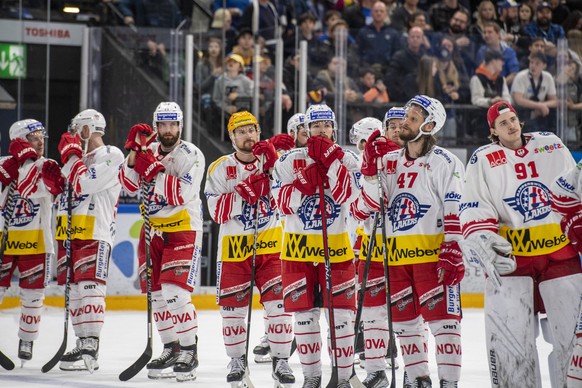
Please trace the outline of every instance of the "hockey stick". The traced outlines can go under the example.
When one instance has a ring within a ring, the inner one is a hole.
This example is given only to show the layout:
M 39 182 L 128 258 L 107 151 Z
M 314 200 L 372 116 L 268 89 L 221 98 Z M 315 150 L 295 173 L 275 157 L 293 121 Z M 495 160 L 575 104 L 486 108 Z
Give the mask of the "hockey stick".
M 254 388 L 254 386 L 250 379 L 250 374 L 248 358 L 250 337 L 251 328 L 252 308 L 253 291 L 255 283 L 256 267 L 256 261 L 258 238 L 259 221 L 260 201 L 260 197 L 255 205 L 255 223 L 254 228 L 253 251 L 251 262 L 251 274 L 249 296 L 249 301 L 247 315 L 247 329 L 245 347 L 245 372 L 243 376 L 243 386 L 250 388 Z M 259 171 L 263 172 L 263 157 L 261 156 L 259 160 Z
M 120 381 L 127 381 L 132 378 L 144 368 L 151 359 L 153 351 L 152 320 L 152 299 L 151 280 L 152 274 L 150 245 L 151 243 L 151 234 L 149 196 L 150 188 L 155 185 L 155 179 L 148 183 L 142 182 L 141 190 L 144 222 L 145 267 L 146 281 L 147 322 L 147 341 L 145 350 L 139 358 L 119 375 Z M 145 136 L 141 134 L 141 143 L 142 151 L 146 150 L 146 143 Z
M 65 299 L 64 315 L 64 324 L 63 339 L 59 349 L 52 359 L 47 362 L 41 369 L 42 373 L 47 373 L 49 371 L 58 363 L 65 352 L 67 344 L 70 301 L 70 286 L 72 259 L 72 201 L 73 191 L 72 184 L 68 182 L 67 189 L 67 239 L 65 244 L 66 252 L 66 272 L 65 291 L 64 295 Z
M 0 352 L 0 366 L 7 370 L 13 370 L 15 367 L 15 365 L 11 359 L 4 354 L 5 353 Z
M 395 338 L 393 329 L 393 325 L 391 307 L 391 296 L 390 285 L 389 266 L 387 252 L 387 243 L 386 223 L 383 221 L 381 225 L 382 237 L 383 265 L 385 282 L 386 296 L 386 304 L 390 342 L 395 345 Z M 382 163 L 381 159 L 377 159 L 378 179 L 378 190 L 380 205 L 380 210 L 379 215 L 385 216 L 384 194 L 382 186 L 381 169 L 382 171 Z M 391 388 L 396 388 L 396 380 L 395 365 L 394 352 L 390 352 L 391 368 Z
M 11 181 L 8 187 L 5 203 L 4 210 L 4 224 L 3 228 L 1 244 L 0 249 L 0 266 L 2 265 L 5 251 L 7 243 L 8 231 L 9 226 L 14 210 L 14 192 L 16 184 L 16 181 Z

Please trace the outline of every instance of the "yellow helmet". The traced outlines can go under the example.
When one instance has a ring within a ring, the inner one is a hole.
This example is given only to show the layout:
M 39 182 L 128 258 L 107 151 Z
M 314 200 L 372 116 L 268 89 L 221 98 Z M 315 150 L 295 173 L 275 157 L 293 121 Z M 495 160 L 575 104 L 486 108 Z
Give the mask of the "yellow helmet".
M 242 111 L 240 112 L 235 112 L 230 116 L 227 128 L 229 132 L 233 132 L 236 129 L 243 126 L 251 124 L 258 128 L 258 123 L 256 117 L 248 111 Z

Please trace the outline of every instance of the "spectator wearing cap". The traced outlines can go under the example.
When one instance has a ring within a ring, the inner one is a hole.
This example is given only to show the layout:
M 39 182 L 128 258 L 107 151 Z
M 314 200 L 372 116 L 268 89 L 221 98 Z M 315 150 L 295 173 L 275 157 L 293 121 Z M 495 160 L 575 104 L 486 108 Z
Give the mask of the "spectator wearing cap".
M 243 108 L 249 109 L 249 101 L 244 101 L 245 105 L 242 107 L 240 99 L 250 98 L 253 94 L 253 81 L 243 74 L 243 70 L 245 65 L 243 58 L 237 54 L 231 54 L 226 57 L 225 64 L 226 70 L 224 74 L 219 77 L 214 84 L 213 95 L 213 100 L 216 106 L 230 115 L 231 114 Z
M 396 8 L 393 12 L 390 18 L 391 20 L 391 26 L 399 32 L 402 33 L 406 32 L 408 29 L 410 17 L 417 12 L 421 12 L 425 17 L 425 22 L 428 22 L 429 18 L 427 13 L 419 8 L 418 7 L 419 0 L 404 0 L 402 6 Z
M 552 23 L 552 9 L 549 3 L 544 1 L 537 6 L 536 11 L 536 20 L 524 26 L 523 29 L 524 34 L 530 38 L 541 37 L 545 39 L 546 43 L 546 54 L 548 54 L 555 57 L 556 53 L 556 48 L 558 39 L 565 38 L 565 34 L 562 26 Z
M 467 134 L 477 138 L 482 138 L 487 137 L 490 128 L 483 121 L 482 117 L 486 114 L 486 110 L 491 106 L 500 101 L 510 101 L 511 97 L 507 83 L 502 74 L 502 70 L 504 66 L 504 59 L 501 53 L 496 50 L 487 50 L 484 55 L 484 60 L 476 70 L 470 81 L 471 104 L 482 109 L 478 109 L 470 113 L 469 125 L 467 127 Z
M 502 55 L 504 64 L 501 76 L 505 77 L 507 84 L 511 85 L 515 76 L 520 69 L 518 59 L 515 50 L 507 45 L 501 38 L 501 28 L 497 23 L 489 22 L 484 25 L 484 36 L 485 44 L 480 47 L 477 52 L 476 59 L 477 63 L 482 63 L 485 55 L 486 51 L 498 51 Z
M 224 33 L 226 45 L 225 46 L 225 53 L 230 53 L 232 50 L 236 41 L 237 34 L 236 30 L 232 26 L 232 17 L 229 10 L 224 8 L 219 8 L 214 12 L 213 16 L 208 33 L 209 36 L 216 37 L 222 39 Z
M 359 55 L 361 60 L 368 65 L 373 67 L 379 71 L 386 67 L 394 53 L 400 48 L 400 37 L 397 31 L 385 23 L 387 13 L 385 4 L 381 1 L 374 2 L 372 10 L 372 23 L 361 28 L 357 36 L 357 42 Z
M 520 26 L 518 12 L 519 8 L 519 4 L 514 0 L 505 0 L 498 5 L 498 22 L 502 30 L 506 34 L 515 34 L 519 32 Z
M 555 131 L 555 109 L 557 105 L 557 99 L 555 83 L 554 79 L 550 73 L 546 71 L 547 61 L 545 54 L 538 52 L 530 53 L 529 60 L 529 68 L 521 71 L 517 74 L 512 85 L 511 92 L 516 109 L 522 112 L 518 115 L 525 119 L 526 123 L 525 127 L 532 131 Z
M 470 15 L 469 10 L 461 5 L 458 0 L 442 0 L 434 4 L 430 7 L 428 11 L 430 17 L 430 21 L 433 27 L 434 31 L 445 31 L 449 28 L 451 20 L 458 11 L 462 11 L 469 15 Z M 464 28 L 468 28 L 470 20 L 470 17 L 467 22 L 467 26 Z
M 233 54 L 237 54 L 243 58 L 244 64 L 244 70 L 246 75 L 249 76 L 252 72 L 252 62 L 255 55 L 254 50 L 255 52 L 255 41 L 251 29 L 246 27 L 240 29 L 237 38 L 237 44 L 233 47 L 232 52 Z

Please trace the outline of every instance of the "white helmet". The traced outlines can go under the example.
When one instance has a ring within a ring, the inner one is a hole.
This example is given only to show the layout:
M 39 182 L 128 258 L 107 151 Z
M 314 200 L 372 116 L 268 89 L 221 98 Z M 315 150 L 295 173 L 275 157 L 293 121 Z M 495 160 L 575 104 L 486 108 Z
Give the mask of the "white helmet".
M 366 117 L 353 124 L 352 128 L 350 130 L 349 135 L 349 139 L 351 143 L 357 145 L 363 140 L 367 141 L 372 133 L 376 130 L 380 130 L 382 137 L 384 134 L 384 130 L 383 130 L 381 121 L 375 118 L 371 117 Z
M 446 112 L 443 105 L 439 100 L 423 95 L 418 95 L 414 97 L 406 104 L 405 109 L 409 109 L 412 104 L 416 105 L 422 108 L 428 114 L 424 121 L 421 125 L 419 135 L 434 135 L 441 130 L 445 123 L 446 119 Z M 432 122 L 435 123 L 434 127 L 429 133 L 422 130 L 425 125 Z
M 173 102 L 161 102 L 154 111 L 153 116 L 153 124 L 152 126 L 155 131 L 157 131 L 157 122 L 162 122 L 167 121 L 178 122 L 180 131 L 181 133 L 183 126 L 183 113 L 181 109 L 177 103 Z
M 287 125 L 287 133 L 292 136 L 295 140 L 297 136 L 298 128 L 301 125 L 305 125 L 305 114 L 301 113 L 296 113 L 288 120 Z
M 99 112 L 93 109 L 86 109 L 77 114 L 72 120 L 71 123 L 72 126 L 75 131 L 80 134 L 84 126 L 89 126 L 89 137 L 95 132 L 99 133 L 103 135 L 105 132 L 106 122 L 104 116 Z
M 327 121 L 332 121 L 333 130 L 335 131 L 337 129 L 337 125 L 335 115 L 331 108 L 324 104 L 318 104 L 314 105 L 311 105 L 307 110 L 305 114 L 305 123 L 309 131 L 312 122 Z
M 27 135 L 37 131 L 43 131 L 45 134 L 45 129 L 42 123 L 36 120 L 32 119 L 25 119 L 13 123 L 9 130 L 9 136 L 11 141 L 17 138 L 25 140 Z
M 403 119 L 405 116 L 405 109 L 401 107 L 391 107 L 386 113 L 383 122 L 383 128 L 385 132 L 388 126 L 388 122 L 393 119 Z

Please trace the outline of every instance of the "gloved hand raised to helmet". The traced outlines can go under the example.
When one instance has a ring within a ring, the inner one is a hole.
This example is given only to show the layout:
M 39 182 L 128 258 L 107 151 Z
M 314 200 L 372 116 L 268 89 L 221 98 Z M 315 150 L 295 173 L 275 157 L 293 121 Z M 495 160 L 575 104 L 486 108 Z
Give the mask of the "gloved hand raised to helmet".
M 58 147 L 61 157 L 62 164 L 66 164 L 71 157 L 75 156 L 80 159 L 82 158 L 83 152 L 80 139 L 78 134 L 73 134 L 66 132 L 62 134 Z
M 378 174 L 377 161 L 390 152 L 400 149 L 399 146 L 384 136 L 381 136 L 381 131 L 377 130 L 371 134 L 366 143 L 363 154 L 363 159 L 361 171 L 364 176 L 374 176 Z
M 268 140 L 274 147 L 277 150 L 283 151 L 287 151 L 294 148 L 295 146 L 295 142 L 292 136 L 291 136 L 287 134 L 279 134 L 272 137 Z
M 25 161 L 29 159 L 34 160 L 38 159 L 38 155 L 36 151 L 29 142 L 20 138 L 16 138 L 11 141 L 9 148 L 9 152 L 17 161 L 19 166 L 23 165 Z
M 148 145 L 152 143 L 155 139 L 155 134 L 151 126 L 147 124 L 142 123 L 132 126 L 130 130 L 126 141 L 124 147 L 127 151 L 132 150 L 139 152 L 142 148 L 142 146 L 147 148 Z M 143 138 L 145 140 L 145 144 L 141 144 L 144 142 Z
M 276 149 L 271 142 L 263 140 L 256 143 L 252 148 L 252 153 L 258 160 L 262 159 L 263 165 L 263 172 L 268 173 L 273 168 L 275 164 L 278 159 L 278 155 Z
M 341 147 L 330 139 L 320 136 L 313 137 L 310 137 L 307 141 L 308 156 L 328 169 L 335 160 L 340 160 L 344 157 L 344 152 Z

